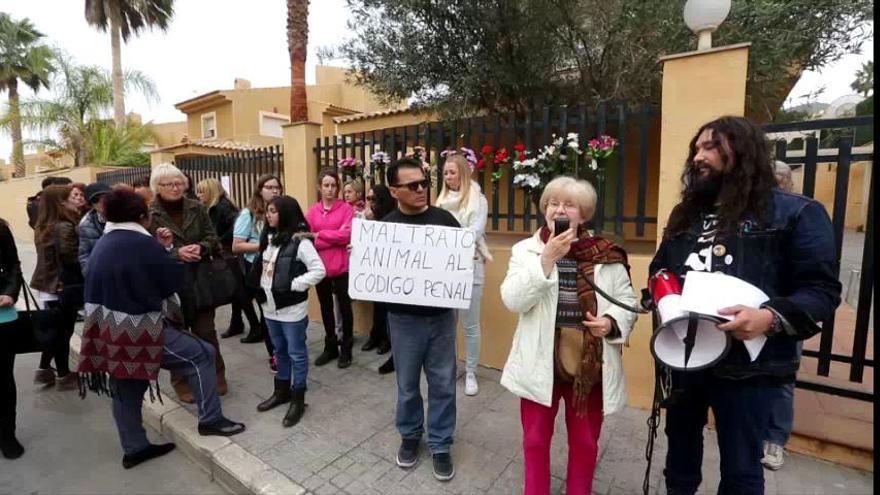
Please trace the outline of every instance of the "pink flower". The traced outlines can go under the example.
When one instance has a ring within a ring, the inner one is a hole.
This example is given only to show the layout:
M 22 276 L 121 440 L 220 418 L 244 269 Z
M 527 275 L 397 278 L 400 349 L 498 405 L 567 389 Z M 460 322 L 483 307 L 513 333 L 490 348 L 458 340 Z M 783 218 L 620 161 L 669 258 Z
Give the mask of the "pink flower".
M 597 148 L 600 146 L 600 142 L 598 139 L 594 138 L 589 141 L 588 146 L 591 148 Z

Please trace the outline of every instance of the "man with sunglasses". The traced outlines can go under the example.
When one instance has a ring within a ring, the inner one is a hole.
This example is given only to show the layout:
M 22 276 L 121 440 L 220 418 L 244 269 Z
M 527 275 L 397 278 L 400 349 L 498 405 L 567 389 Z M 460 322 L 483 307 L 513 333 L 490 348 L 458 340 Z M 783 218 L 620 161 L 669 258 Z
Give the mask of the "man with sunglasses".
M 424 431 L 423 401 L 420 389 L 421 371 L 424 367 L 428 386 L 427 444 L 432 454 L 434 477 L 441 481 L 449 481 L 455 474 L 450 452 L 456 420 L 455 384 L 456 374 L 456 317 L 453 309 L 397 304 L 388 304 L 388 322 L 393 343 L 392 350 L 398 386 L 396 425 L 403 439 L 395 461 L 403 469 L 413 468 L 418 462 L 420 440 Z M 415 225 L 435 225 L 459 228 L 459 223 L 448 211 L 428 205 L 430 183 L 420 162 L 409 158 L 404 158 L 391 165 L 386 172 L 391 195 L 398 203 L 398 208 L 386 216 L 382 221 Z

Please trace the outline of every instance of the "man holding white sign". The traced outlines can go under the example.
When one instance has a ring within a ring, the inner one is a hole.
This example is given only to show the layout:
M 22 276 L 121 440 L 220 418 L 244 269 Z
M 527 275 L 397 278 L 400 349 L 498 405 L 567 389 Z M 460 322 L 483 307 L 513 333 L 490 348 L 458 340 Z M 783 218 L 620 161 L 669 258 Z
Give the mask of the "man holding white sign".
M 432 454 L 434 477 L 442 481 L 453 479 L 454 470 L 450 452 L 456 420 L 455 386 L 456 372 L 456 317 L 452 308 L 467 308 L 470 302 L 473 273 L 474 233 L 462 229 L 450 212 L 428 205 L 430 182 L 419 162 L 402 158 L 387 169 L 387 181 L 392 195 L 398 202 L 398 209 L 386 216 L 381 223 L 365 221 L 353 224 L 350 283 L 349 291 L 353 298 L 389 302 L 388 318 L 398 389 L 396 424 L 403 440 L 397 455 L 397 464 L 402 468 L 411 468 L 418 463 L 420 441 L 424 431 L 424 410 L 420 387 L 421 372 L 424 367 L 428 388 L 427 444 Z

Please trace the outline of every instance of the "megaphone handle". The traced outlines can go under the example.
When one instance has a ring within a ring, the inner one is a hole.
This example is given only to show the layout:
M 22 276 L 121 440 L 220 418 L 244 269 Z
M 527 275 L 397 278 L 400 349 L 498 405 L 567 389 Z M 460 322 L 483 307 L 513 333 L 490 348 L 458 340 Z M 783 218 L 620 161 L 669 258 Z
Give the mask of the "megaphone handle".
M 682 340 L 685 345 L 685 351 L 684 362 L 686 368 L 695 344 L 698 321 L 697 317 L 691 312 L 688 317 L 688 324 L 686 337 Z

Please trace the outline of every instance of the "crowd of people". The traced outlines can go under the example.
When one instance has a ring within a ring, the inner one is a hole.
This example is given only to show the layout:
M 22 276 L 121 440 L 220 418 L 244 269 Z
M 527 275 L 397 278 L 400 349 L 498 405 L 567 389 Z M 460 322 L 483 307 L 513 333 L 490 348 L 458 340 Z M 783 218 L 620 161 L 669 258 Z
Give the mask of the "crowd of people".
M 255 406 L 260 413 L 288 404 L 281 425 L 291 428 L 303 419 L 310 363 L 306 337 L 309 294 L 313 288 L 321 307 L 324 347 L 312 365 L 353 365 L 353 310 L 348 285 L 352 219 L 470 229 L 475 235 L 474 277 L 469 308 L 463 310 L 396 303 L 373 303 L 372 325 L 362 351 L 391 355 L 378 372 L 397 374 L 396 426 L 401 438 L 395 462 L 406 470 L 418 464 L 424 435 L 437 480 L 446 481 L 455 476 L 452 448 L 456 426 L 456 325 L 461 322 L 465 339 L 465 395 L 480 393 L 475 371 L 480 360 L 482 300 L 486 265 L 494 260 L 485 240 L 488 204 L 466 155 L 445 152 L 441 191 L 434 205 L 429 204 L 431 180 L 419 159 L 405 157 L 388 165 L 384 184 L 367 187 L 356 179 L 343 184 L 335 170 L 322 170 L 318 178 L 319 200 L 305 210 L 271 174 L 259 178 L 249 203 L 239 211 L 216 178 L 194 183 L 172 164 L 155 166 L 148 183 L 115 186 L 74 184 L 51 178 L 27 206 L 38 262 L 29 283 L 44 307 L 56 309 L 57 343 L 43 351 L 34 381 L 41 386 L 110 395 L 126 469 L 169 452 L 173 444 L 150 445 L 140 422 L 144 392 L 158 392 L 158 369 L 168 369 L 178 399 L 198 406 L 198 432 L 203 435 L 236 435 L 246 426 L 223 416 L 220 399 L 229 389 L 215 321 L 216 306 L 205 303 L 204 287 L 225 271 L 233 282 L 232 319 L 220 338 L 242 335 L 241 343 L 265 343 L 273 383 L 271 396 Z M 673 211 L 649 273 L 667 269 L 685 278 L 688 271 L 718 271 L 742 278 L 766 292 L 771 299 L 760 308 L 734 307 L 720 310 L 731 320 L 719 326 L 736 340 L 731 352 L 714 368 L 697 372 L 674 372 L 666 424 L 669 447 L 664 470 L 668 493 L 694 494 L 700 485 L 704 428 L 709 407 L 714 410 L 721 452 L 721 493 L 763 493 L 762 463 L 775 469 L 782 465 L 782 448 L 791 429 L 792 389 L 802 342 L 832 317 L 840 293 L 830 220 L 819 203 L 790 192 L 790 173 L 770 160 L 761 128 L 745 118 L 725 117 L 706 124 L 693 138 L 683 175 L 682 201 Z M 525 494 L 547 494 L 551 487 L 550 450 L 560 400 L 564 401 L 568 448 L 567 494 L 591 493 L 603 417 L 621 410 L 628 401 L 621 354 L 638 316 L 629 307 L 637 305 L 625 249 L 586 228 L 597 208 L 597 192 L 588 181 L 560 176 L 545 185 L 539 203 L 543 226 L 514 246 L 500 291 L 504 307 L 520 316 L 500 384 L 520 398 Z M 15 385 L 12 375 L 13 353 L 1 353 L 0 445 L 5 458 L 20 457 L 24 450 L 15 437 Z M 0 307 L 13 306 L 24 283 L 15 245 L 6 223 L 0 222 Z M 73 371 L 68 364 L 69 344 L 79 310 L 84 317 L 81 359 Z M 758 358 L 751 361 L 741 342 L 764 334 L 770 337 Z M 422 397 L 421 378 L 427 379 L 427 397 Z

